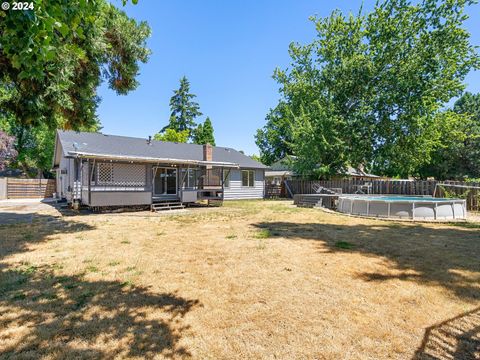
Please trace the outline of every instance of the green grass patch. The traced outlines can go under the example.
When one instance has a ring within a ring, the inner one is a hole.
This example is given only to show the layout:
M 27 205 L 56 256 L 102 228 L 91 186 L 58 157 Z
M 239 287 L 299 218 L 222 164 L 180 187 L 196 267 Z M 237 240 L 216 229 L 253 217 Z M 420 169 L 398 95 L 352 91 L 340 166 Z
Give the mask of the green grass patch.
M 26 296 L 23 292 L 18 292 L 14 294 L 13 293 L 12 300 L 23 300 L 27 297 Z
M 76 283 L 67 283 L 69 284 L 64 284 L 63 287 L 68 290 L 74 289 L 78 287 L 80 285 Z
M 260 239 L 265 239 L 271 237 L 272 235 L 269 229 L 262 229 L 262 230 L 258 232 L 255 234 L 255 238 Z
M 229 234 L 231 235 L 228 235 L 227 234 L 226 239 L 233 239 L 237 238 L 237 235 L 233 234 Z
M 91 291 L 85 291 L 79 295 L 76 300 L 77 300 L 75 306 L 76 309 L 79 309 L 85 306 L 89 299 L 94 296 L 94 293 Z
M 65 283 L 70 281 L 70 277 L 68 276 L 60 276 L 58 277 L 57 278 L 57 282 L 59 282 L 61 284 Z
M 21 274 L 29 276 L 34 274 L 37 270 L 37 267 L 33 265 L 31 265 L 24 268 L 19 270 L 19 271 Z
M 355 245 L 351 243 L 344 241 L 339 241 L 335 243 L 335 247 L 342 249 L 351 249 L 355 247 Z
M 86 271 L 95 273 L 98 272 L 99 272 L 99 271 L 98 267 L 91 265 L 90 267 L 89 265 L 86 269 Z
M 452 222 L 448 224 L 450 225 L 463 228 L 472 229 L 480 229 L 480 223 L 466 222 Z
M 126 240 L 122 240 L 121 243 L 122 244 L 130 244 L 130 241 Z
M 134 282 L 132 280 L 128 280 L 123 282 L 119 285 L 122 287 L 132 287 L 134 286 Z

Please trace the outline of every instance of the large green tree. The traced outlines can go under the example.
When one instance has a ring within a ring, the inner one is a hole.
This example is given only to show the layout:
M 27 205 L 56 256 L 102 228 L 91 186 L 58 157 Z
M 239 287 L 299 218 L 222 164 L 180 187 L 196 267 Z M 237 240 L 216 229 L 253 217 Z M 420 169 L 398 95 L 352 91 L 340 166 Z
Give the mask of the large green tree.
M 215 144 L 214 131 L 213 126 L 209 117 L 207 117 L 202 125 L 201 122 L 194 131 L 193 136 L 193 142 L 196 144 L 207 144 L 207 143 L 212 145 L 215 146 Z
M 289 106 L 283 99 L 275 108 L 270 110 L 266 117 L 266 124 L 263 129 L 258 129 L 256 135 L 256 144 L 261 149 L 260 158 L 263 164 L 270 165 L 276 161 L 285 157 L 293 152 L 292 145 L 292 124 L 291 120 L 293 115 L 289 111 Z
M 453 109 L 445 111 L 439 115 L 439 125 L 441 137 L 441 142 L 432 155 L 430 163 L 425 166 L 422 170 L 422 176 L 433 176 L 438 179 L 456 179 L 461 180 L 467 178 L 480 178 L 480 94 L 473 94 L 466 91 L 454 104 Z M 444 118 L 449 118 L 449 121 L 445 121 Z
M 23 11 L 0 11 L 0 44 L 0 85 L 9 90 L 10 96 L 3 98 L 0 107 L 2 111 L 12 114 L 19 123 L 26 125 L 34 125 L 45 123 L 52 127 L 76 128 L 82 125 L 96 122 L 95 112 L 98 101 L 96 90 L 102 80 L 106 80 L 111 88 L 120 94 L 125 94 L 137 87 L 138 62 L 146 62 L 149 54 L 145 42 L 151 31 L 145 22 L 138 23 L 123 12 L 104 0 L 95 0 L 91 1 L 77 0 L 69 1 L 53 0 L 51 1 L 35 1 L 35 10 Z
M 257 134 L 257 142 L 264 158 L 270 157 L 269 162 L 287 152 L 297 156 L 296 166 L 299 171 L 307 173 L 317 172 L 319 176 L 328 176 L 342 171 L 348 166 L 364 165 L 366 169 L 390 176 L 417 175 L 421 167 L 430 162 L 431 156 L 441 142 L 441 131 L 436 120 L 444 105 L 464 90 L 463 79 L 471 69 L 479 67 L 479 57 L 469 40 L 470 36 L 463 26 L 466 17 L 463 9 L 474 1 L 454 0 L 450 1 L 426 0 L 414 3 L 406 0 L 391 0 L 377 3 L 372 12 L 345 15 L 335 10 L 328 18 L 313 18 L 318 35 L 316 40 L 306 45 L 290 44 L 292 63 L 288 70 L 276 70 L 274 76 L 280 87 L 282 112 L 273 125 L 282 124 L 277 139 L 270 120 Z
M 180 80 L 180 85 L 178 89 L 174 90 L 174 94 L 170 100 L 170 105 L 171 113 L 168 125 L 164 127 L 161 131 L 162 132 L 169 128 L 178 131 L 189 130 L 189 136 L 193 136 L 193 132 L 196 126 L 195 119 L 202 114 L 198 103 L 194 101 L 197 95 L 190 93 L 190 82 L 184 75 Z
M 162 132 L 154 135 L 154 140 L 170 142 L 185 143 L 188 141 L 189 135 L 189 130 L 177 131 L 176 130 L 169 128 Z
M 50 159 L 52 145 L 44 148 L 42 137 L 49 133 L 49 145 L 53 144 L 54 128 L 94 130 L 99 126 L 96 111 L 99 99 L 95 91 L 103 80 L 107 81 L 110 88 L 120 94 L 125 94 L 139 86 L 136 79 L 139 69 L 139 62 L 146 62 L 150 53 L 145 43 L 151 31 L 145 22 L 138 23 L 105 0 L 78 0 L 66 1 L 60 0 L 44 1 L 36 0 L 34 4 L 34 10 L 22 11 L 0 11 L 0 121 L 16 135 L 19 159 L 26 159 L 26 152 L 33 147 L 38 154 L 45 152 Z M 37 161 L 36 166 L 47 169 L 46 161 Z M 34 137 L 36 145 L 23 147 L 23 144 L 32 144 Z

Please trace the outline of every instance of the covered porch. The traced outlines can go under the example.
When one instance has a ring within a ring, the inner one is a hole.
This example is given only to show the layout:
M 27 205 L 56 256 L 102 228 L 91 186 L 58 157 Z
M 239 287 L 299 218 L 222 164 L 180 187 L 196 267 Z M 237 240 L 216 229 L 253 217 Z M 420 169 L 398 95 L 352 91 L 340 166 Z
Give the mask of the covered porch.
M 73 163 L 75 179 L 72 191 L 72 201 L 92 207 L 131 206 L 139 206 L 170 202 L 183 204 L 194 203 L 202 200 L 223 201 L 225 185 L 228 181 L 230 169 L 239 168 L 237 164 L 206 161 L 164 159 L 134 159 L 123 157 L 102 156 L 91 154 L 77 154 L 73 158 Z
M 183 165 L 171 166 L 159 165 L 157 166 L 152 166 L 152 203 L 167 201 L 179 201 L 183 203 L 191 203 L 203 200 L 219 200 L 223 201 L 225 185 L 228 183 L 230 168 L 222 167 L 196 166 Z

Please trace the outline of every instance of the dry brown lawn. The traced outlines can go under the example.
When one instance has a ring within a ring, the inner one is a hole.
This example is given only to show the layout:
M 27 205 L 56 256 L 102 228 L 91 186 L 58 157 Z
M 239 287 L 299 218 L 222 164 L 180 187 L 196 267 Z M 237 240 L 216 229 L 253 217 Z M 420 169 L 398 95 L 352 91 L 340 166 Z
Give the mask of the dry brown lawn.
M 88 358 L 309 359 L 480 359 L 480 226 L 476 224 L 415 224 L 354 218 L 313 209 L 295 208 L 287 201 L 251 201 L 247 202 L 228 202 L 223 208 L 193 209 L 174 214 L 130 213 L 62 216 L 54 209 L 36 214 L 32 223 L 0 226 L 0 358 L 44 358 L 49 359 Z

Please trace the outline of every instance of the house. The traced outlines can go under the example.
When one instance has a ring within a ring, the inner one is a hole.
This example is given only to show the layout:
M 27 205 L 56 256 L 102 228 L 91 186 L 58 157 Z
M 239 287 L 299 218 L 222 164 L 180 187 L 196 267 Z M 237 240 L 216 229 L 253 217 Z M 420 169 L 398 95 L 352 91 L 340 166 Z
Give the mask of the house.
M 100 133 L 67 131 L 57 131 L 53 164 L 57 180 L 57 197 L 65 199 L 70 203 L 86 205 L 90 207 L 139 206 L 163 202 L 191 203 L 201 200 L 255 199 L 264 197 L 264 186 L 265 166 L 245 155 L 231 148 L 192 144 L 165 142 L 139 138 L 109 135 Z
M 346 171 L 342 176 L 359 180 L 363 180 L 367 181 L 372 180 L 378 180 L 383 179 L 385 178 L 378 175 L 377 175 L 365 172 L 363 168 L 363 167 L 356 168 L 350 167 L 348 167 Z
M 265 172 L 265 180 L 268 185 L 277 185 L 277 186 L 282 184 L 284 180 L 289 180 L 293 179 L 296 175 L 293 170 L 292 163 L 296 157 L 287 155 L 287 156 L 277 161 L 267 168 Z

